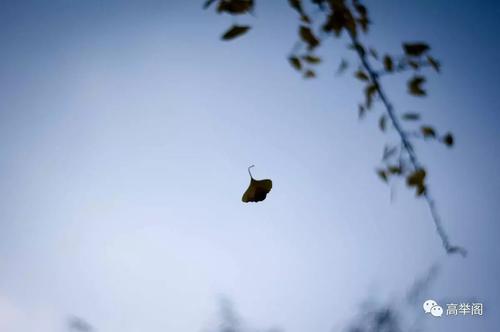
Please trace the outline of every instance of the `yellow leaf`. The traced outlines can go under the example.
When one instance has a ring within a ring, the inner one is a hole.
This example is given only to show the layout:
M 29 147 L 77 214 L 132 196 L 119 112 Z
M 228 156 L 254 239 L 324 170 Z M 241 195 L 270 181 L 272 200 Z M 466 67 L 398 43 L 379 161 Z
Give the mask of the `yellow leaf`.
M 272 181 L 269 179 L 258 180 L 254 179 L 249 169 L 255 166 L 253 165 L 248 167 L 248 171 L 251 178 L 251 182 L 250 182 L 249 186 L 245 192 L 242 197 L 242 201 L 246 203 L 249 202 L 256 202 L 263 201 L 272 188 Z

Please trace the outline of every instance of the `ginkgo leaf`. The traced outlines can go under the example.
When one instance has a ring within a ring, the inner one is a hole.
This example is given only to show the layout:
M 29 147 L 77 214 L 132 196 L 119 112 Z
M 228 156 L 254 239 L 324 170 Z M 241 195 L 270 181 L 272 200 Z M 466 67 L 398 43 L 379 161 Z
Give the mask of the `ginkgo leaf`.
M 254 179 L 249 169 L 255 166 L 253 165 L 248 168 L 248 172 L 250 176 L 251 180 L 249 186 L 245 192 L 242 197 L 242 201 L 246 203 L 249 202 L 256 202 L 263 201 L 272 188 L 272 181 L 269 179 L 258 180 Z
M 221 38 L 224 40 L 230 40 L 235 38 L 247 32 L 250 28 L 249 26 L 242 26 L 234 25 L 224 33 Z

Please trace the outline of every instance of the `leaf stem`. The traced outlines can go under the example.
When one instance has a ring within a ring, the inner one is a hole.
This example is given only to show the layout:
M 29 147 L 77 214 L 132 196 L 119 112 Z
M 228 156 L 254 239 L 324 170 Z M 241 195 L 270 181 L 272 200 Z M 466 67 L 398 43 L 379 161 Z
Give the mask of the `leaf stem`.
M 251 178 L 253 179 L 253 177 L 250 170 L 252 168 L 256 166 L 254 165 L 252 165 L 248 167 L 248 172 Z

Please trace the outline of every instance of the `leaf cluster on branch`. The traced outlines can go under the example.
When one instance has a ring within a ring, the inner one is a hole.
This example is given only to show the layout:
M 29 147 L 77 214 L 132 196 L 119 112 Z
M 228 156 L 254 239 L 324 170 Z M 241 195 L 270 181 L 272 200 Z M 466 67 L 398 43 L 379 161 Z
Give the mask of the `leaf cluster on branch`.
M 364 100 L 358 105 L 359 116 L 363 117 L 378 106 L 379 115 L 378 126 L 382 132 L 395 131 L 399 139 L 397 143 L 388 144 L 384 147 L 382 155 L 382 166 L 377 169 L 377 174 L 384 182 L 388 182 L 393 178 L 403 178 L 409 188 L 415 190 L 417 197 L 423 197 L 429 207 L 433 221 L 444 248 L 448 254 L 458 253 L 465 257 L 466 251 L 461 247 L 452 245 L 442 225 L 435 203 L 430 194 L 426 169 L 421 163 L 414 148 L 415 140 L 432 140 L 442 143 L 447 147 L 453 147 L 455 140 L 453 134 L 449 132 L 441 134 L 433 126 L 426 124 L 417 125 L 421 120 L 420 114 L 413 112 L 397 112 L 384 89 L 381 78 L 386 75 L 406 74 L 406 91 L 410 96 L 418 98 L 427 96 L 425 69 L 429 69 L 440 73 L 441 63 L 431 55 L 431 48 L 426 42 L 403 42 L 401 55 L 383 54 L 373 47 L 366 47 L 361 38 L 369 32 L 372 22 L 367 8 L 358 0 L 288 0 L 289 5 L 298 15 L 298 39 L 287 59 L 293 68 L 308 80 L 317 77 L 317 67 L 323 62 L 316 52 L 326 38 L 343 38 L 348 40 L 348 48 L 354 52 L 358 64 L 353 71 L 354 77 L 363 83 Z M 248 14 L 253 12 L 255 5 L 254 0 L 207 0 L 204 6 L 205 10 L 214 4 L 217 12 L 235 16 Z M 230 40 L 241 36 L 250 30 L 250 26 L 233 25 L 222 36 L 222 40 Z M 342 73 L 350 67 L 348 61 L 342 59 L 337 73 Z

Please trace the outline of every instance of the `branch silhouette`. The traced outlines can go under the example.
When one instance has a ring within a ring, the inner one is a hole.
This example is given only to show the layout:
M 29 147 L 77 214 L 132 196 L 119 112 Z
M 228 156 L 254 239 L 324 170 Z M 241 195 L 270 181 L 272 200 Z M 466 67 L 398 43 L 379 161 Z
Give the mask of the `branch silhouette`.
M 404 150 L 408 155 L 414 172 L 423 169 L 419 161 L 406 131 L 404 131 L 392 105 L 389 100 L 379 80 L 379 76 L 371 66 L 365 53 L 360 48 L 356 47 L 356 52 L 364 68 L 368 74 L 371 81 L 376 88 L 379 97 L 385 108 L 387 114 L 393 126 L 397 132 L 401 141 L 401 144 Z M 423 195 L 429 208 L 435 227 L 444 248 L 448 254 L 458 253 L 465 257 L 467 253 L 465 249 L 459 246 L 452 245 L 449 240 L 449 238 L 443 227 L 440 216 L 437 210 L 436 205 L 430 194 L 428 187 L 427 185 L 422 195 Z M 352 41 L 353 45 L 359 45 L 360 43 L 356 35 L 349 30 L 349 35 Z
M 293 68 L 302 74 L 305 79 L 311 79 L 317 76 L 315 68 L 321 63 L 321 58 L 315 54 L 315 50 L 320 46 L 325 36 L 340 37 L 346 32 L 350 44 L 348 48 L 354 51 L 359 62 L 359 67 L 354 73 L 355 77 L 366 84 L 364 91 L 365 101 L 358 105 L 359 116 L 363 117 L 372 107 L 374 101 L 379 100 L 382 104 L 384 110 L 378 121 L 380 130 L 385 132 L 389 124 L 399 136 L 399 144 L 395 146 L 385 145 L 383 154 L 384 167 L 377 169 L 377 173 L 384 182 L 388 182 L 393 177 L 405 178 L 408 187 L 415 190 L 417 197 L 422 197 L 428 206 L 436 231 L 447 254 L 459 254 L 465 258 L 467 252 L 463 247 L 452 245 L 445 230 L 435 202 L 430 193 L 426 180 L 427 172 L 420 161 L 415 151 L 412 139 L 433 140 L 443 143 L 446 147 L 452 147 L 454 143 L 454 136 L 448 132 L 441 136 L 434 127 L 427 125 L 421 125 L 417 133 L 403 129 L 402 121 L 420 121 L 420 113 L 408 113 L 398 114 L 383 87 L 380 76 L 391 74 L 398 74 L 414 71 L 407 83 L 407 93 L 415 97 L 423 97 L 427 95 L 424 85 L 426 81 L 420 70 L 430 68 L 440 72 L 440 62 L 429 54 L 430 46 L 423 42 L 402 43 L 404 55 L 394 56 L 387 54 L 380 58 L 375 48 L 366 48 L 361 41 L 359 35 L 368 33 L 371 22 L 367 8 L 358 0 L 311 0 L 307 1 L 289 0 L 289 6 L 299 14 L 298 41 L 294 44 L 288 60 Z M 255 5 L 254 0 L 208 0 L 205 4 L 205 9 L 215 4 L 217 12 L 237 16 L 252 13 Z M 249 25 L 227 38 L 228 33 L 239 25 L 234 25 L 220 38 L 225 41 L 240 37 L 250 30 Z M 343 72 L 350 64 L 343 58 L 338 71 Z M 382 68 L 375 68 L 369 61 L 373 58 Z M 308 9 L 315 8 L 313 15 L 308 15 Z M 318 21 L 318 15 L 324 18 Z

